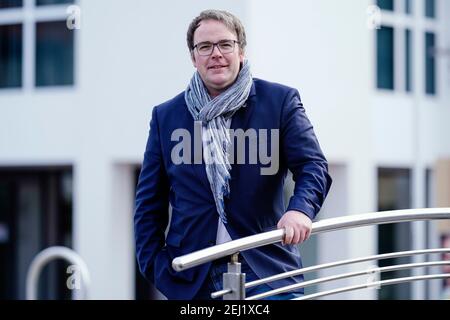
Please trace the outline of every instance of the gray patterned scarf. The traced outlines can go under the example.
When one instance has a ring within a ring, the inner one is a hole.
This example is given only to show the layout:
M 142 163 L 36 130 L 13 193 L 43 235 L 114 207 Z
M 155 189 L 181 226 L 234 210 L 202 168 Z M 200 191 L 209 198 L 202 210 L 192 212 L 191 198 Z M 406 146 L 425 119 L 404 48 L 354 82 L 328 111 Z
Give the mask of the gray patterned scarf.
M 218 213 L 223 223 L 226 224 L 227 220 L 224 208 L 224 197 L 229 195 L 230 189 L 229 184 L 231 165 L 228 157 L 231 144 L 230 136 L 227 125 L 236 111 L 244 106 L 249 95 L 252 84 L 252 78 L 248 61 L 245 60 L 236 80 L 228 89 L 212 100 L 198 72 L 195 72 L 188 87 L 185 92 L 185 100 L 189 110 L 194 120 L 202 122 L 202 137 L 203 155 L 205 163 L 207 176 L 214 198 Z

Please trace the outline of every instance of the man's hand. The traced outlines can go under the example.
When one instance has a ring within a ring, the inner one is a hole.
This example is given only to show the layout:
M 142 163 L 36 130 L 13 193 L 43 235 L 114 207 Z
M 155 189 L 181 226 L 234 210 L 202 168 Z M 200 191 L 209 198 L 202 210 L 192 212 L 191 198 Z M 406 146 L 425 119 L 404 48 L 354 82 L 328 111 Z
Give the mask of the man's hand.
M 301 243 L 305 241 L 309 238 L 311 232 L 312 226 L 312 222 L 310 218 L 305 214 L 298 211 L 290 210 L 285 213 L 279 221 L 277 225 L 277 229 L 286 229 L 285 236 L 282 243 L 283 245 L 290 244 L 297 244 Z

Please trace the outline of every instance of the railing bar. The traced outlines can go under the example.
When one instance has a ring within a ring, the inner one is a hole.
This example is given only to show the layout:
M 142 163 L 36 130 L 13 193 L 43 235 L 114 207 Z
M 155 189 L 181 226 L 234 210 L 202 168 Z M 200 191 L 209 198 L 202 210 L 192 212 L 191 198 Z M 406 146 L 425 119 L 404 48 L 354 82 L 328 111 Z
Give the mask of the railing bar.
M 291 271 L 268 277 L 250 282 L 246 283 L 245 287 L 248 288 L 259 285 L 302 274 L 314 271 L 345 265 L 356 263 L 364 262 L 374 260 L 380 260 L 392 258 L 405 257 L 414 255 L 425 254 L 432 254 L 450 252 L 450 248 L 441 248 L 439 249 L 431 249 L 413 250 L 400 252 L 381 254 L 369 256 L 361 258 L 350 259 L 338 261 L 300 269 Z
M 450 219 L 450 208 L 429 208 L 425 209 L 414 209 L 378 212 L 346 216 L 324 220 L 313 223 L 311 234 L 315 234 L 344 229 L 374 225 L 403 222 L 427 220 Z M 204 249 L 176 258 L 172 262 L 172 267 L 177 271 L 181 271 L 217 259 L 239 252 L 265 245 L 276 243 L 281 241 L 284 235 L 284 229 L 276 230 L 247 237 Z
M 228 294 L 232 292 L 232 290 L 230 289 L 225 289 L 223 290 L 222 290 L 215 292 L 211 294 L 211 298 L 216 299 L 214 298 L 218 298 L 226 294 Z
M 37 300 L 37 289 L 39 277 L 44 266 L 48 263 L 56 259 L 63 259 L 72 264 L 78 267 L 81 274 L 81 280 L 83 283 L 83 288 L 82 293 L 85 300 L 88 296 L 88 289 L 90 285 L 90 276 L 88 268 L 83 259 L 72 249 L 66 247 L 54 246 L 43 250 L 34 257 L 28 270 L 26 278 L 26 300 Z
M 243 238 L 207 248 L 182 256 L 175 258 L 172 262 L 173 269 L 177 271 L 182 271 L 198 265 L 212 261 L 217 259 L 235 254 L 235 253 L 258 247 L 267 245 L 281 241 L 285 232 L 282 228 L 277 230 L 271 231 Z
M 407 277 L 387 280 L 379 281 L 372 282 L 361 285 L 350 286 L 338 289 L 326 291 L 297 298 L 291 300 L 308 300 L 316 298 L 330 295 L 345 292 L 358 290 L 363 289 L 367 289 L 379 286 L 390 285 L 408 282 L 418 281 L 422 280 L 426 280 L 441 279 L 450 278 L 450 273 L 441 274 L 421 276 Z
M 279 288 L 249 297 L 245 300 L 255 300 L 263 298 L 281 293 L 288 292 L 294 290 L 321 283 L 353 277 L 370 274 L 377 272 L 380 273 L 413 268 L 426 267 L 430 267 L 446 265 L 450 265 L 450 261 L 439 261 L 435 262 L 414 263 L 406 264 L 399 265 L 389 266 L 378 268 L 370 268 L 366 270 L 346 273 L 337 275 L 330 276 L 308 281 Z

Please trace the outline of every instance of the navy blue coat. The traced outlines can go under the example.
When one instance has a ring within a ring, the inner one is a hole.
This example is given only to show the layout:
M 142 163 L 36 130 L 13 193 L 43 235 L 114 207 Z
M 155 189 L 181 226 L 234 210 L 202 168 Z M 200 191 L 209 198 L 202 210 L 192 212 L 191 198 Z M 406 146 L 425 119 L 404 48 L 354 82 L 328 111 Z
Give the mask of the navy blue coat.
M 214 200 L 207 178 L 204 164 L 174 164 L 171 159 L 172 150 L 180 141 L 171 141 L 172 132 L 183 127 L 191 133 L 193 147 L 194 121 L 186 106 L 183 92 L 174 98 L 154 108 L 150 125 L 150 131 L 137 188 L 134 221 L 137 258 L 140 270 L 147 280 L 153 283 L 169 299 L 192 299 L 207 276 L 210 262 L 179 273 L 172 269 L 171 262 L 176 257 L 215 245 L 218 217 Z M 226 228 L 232 239 L 236 239 L 275 229 L 279 220 L 287 210 L 295 210 L 303 212 L 313 220 L 320 209 L 331 185 L 327 162 L 321 150 L 311 124 L 306 115 L 297 90 L 282 85 L 255 79 L 245 108 L 240 108 L 233 117 L 230 129 L 279 129 L 279 171 L 273 175 L 261 175 L 261 167 L 269 167 L 258 160 L 256 164 L 232 164 L 229 198 L 225 199 L 225 209 L 228 221 Z M 301 261 L 297 246 L 283 246 L 276 244 L 242 252 L 244 258 L 260 278 L 302 267 Z M 284 203 L 283 188 L 288 168 L 293 173 L 295 188 L 287 208 Z M 301 281 L 303 277 L 299 276 L 269 283 L 274 288 Z M 169 229 L 166 239 L 164 232 L 168 224 L 168 211 L 169 201 L 173 210 Z M 249 150 L 248 140 L 244 147 L 247 155 Z

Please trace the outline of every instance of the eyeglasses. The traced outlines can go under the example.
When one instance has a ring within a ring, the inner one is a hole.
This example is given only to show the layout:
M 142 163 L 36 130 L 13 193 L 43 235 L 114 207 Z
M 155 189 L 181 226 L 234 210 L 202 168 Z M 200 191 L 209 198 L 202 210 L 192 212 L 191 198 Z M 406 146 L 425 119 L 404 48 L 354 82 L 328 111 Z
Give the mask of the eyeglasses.
M 211 55 L 213 51 L 215 46 L 217 46 L 219 50 L 222 54 L 232 53 L 234 51 L 235 45 L 237 42 L 239 45 L 239 42 L 235 40 L 223 40 L 216 43 L 206 42 L 201 42 L 194 46 L 194 49 L 197 49 L 198 54 L 202 56 L 207 56 Z

